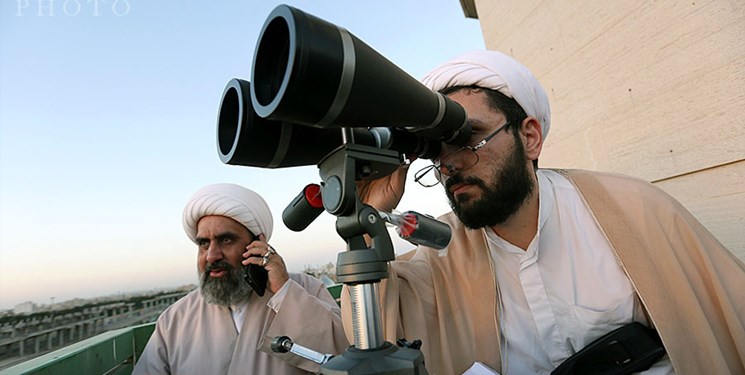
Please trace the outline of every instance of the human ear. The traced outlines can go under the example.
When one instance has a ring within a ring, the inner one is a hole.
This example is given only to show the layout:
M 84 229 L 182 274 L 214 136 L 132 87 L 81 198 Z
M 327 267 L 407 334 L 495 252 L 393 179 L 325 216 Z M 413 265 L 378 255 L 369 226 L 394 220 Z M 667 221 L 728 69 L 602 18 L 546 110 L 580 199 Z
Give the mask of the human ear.
M 542 149 L 543 142 L 542 127 L 539 121 L 535 117 L 529 116 L 521 122 L 520 130 L 520 134 L 523 141 L 526 154 L 526 157 L 530 160 L 537 160 Z

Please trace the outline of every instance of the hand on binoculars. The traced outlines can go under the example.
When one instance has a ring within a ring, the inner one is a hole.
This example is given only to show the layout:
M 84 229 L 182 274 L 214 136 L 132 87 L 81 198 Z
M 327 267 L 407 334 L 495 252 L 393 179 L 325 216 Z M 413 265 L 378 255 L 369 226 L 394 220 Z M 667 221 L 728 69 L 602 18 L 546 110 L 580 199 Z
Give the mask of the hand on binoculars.
M 390 212 L 397 207 L 404 193 L 406 180 L 406 175 L 409 168 L 409 164 L 404 164 L 391 174 L 382 178 L 357 182 L 357 188 L 358 194 L 363 203 L 365 203 L 380 211 Z

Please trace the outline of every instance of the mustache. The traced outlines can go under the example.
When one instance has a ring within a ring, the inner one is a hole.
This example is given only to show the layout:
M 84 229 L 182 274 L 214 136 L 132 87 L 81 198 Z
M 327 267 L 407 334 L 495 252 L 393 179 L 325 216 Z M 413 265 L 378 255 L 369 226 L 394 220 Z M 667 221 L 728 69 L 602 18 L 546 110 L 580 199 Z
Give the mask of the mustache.
M 222 260 L 216 262 L 207 264 L 204 271 L 205 273 L 210 272 L 216 270 L 232 270 L 234 267 L 228 263 Z
M 487 188 L 486 183 L 482 180 L 474 176 L 464 176 L 459 173 L 449 177 L 445 184 L 445 188 L 448 193 L 452 186 L 458 184 L 470 184 L 479 186 L 485 189 Z

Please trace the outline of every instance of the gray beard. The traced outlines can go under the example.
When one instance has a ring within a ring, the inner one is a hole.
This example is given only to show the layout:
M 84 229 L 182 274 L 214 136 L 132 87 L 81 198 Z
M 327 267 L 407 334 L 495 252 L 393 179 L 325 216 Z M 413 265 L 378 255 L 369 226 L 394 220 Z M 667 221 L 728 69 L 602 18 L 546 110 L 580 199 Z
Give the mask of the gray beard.
M 204 273 L 199 271 L 200 289 L 201 294 L 207 303 L 228 306 L 237 304 L 246 301 L 250 295 L 252 289 L 244 279 L 242 269 L 234 267 L 223 261 L 218 262 L 206 265 Z M 216 269 L 224 269 L 228 270 L 228 274 L 221 278 L 213 278 L 209 275 L 210 271 Z

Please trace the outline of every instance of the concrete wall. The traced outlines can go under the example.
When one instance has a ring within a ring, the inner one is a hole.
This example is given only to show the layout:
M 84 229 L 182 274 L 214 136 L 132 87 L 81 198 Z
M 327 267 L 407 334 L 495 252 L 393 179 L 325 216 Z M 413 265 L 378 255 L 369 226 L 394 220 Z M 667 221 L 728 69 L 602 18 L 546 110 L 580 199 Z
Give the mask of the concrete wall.
M 595 1 L 545 0 L 460 0 L 475 5 L 487 48 L 506 52 L 527 65 L 545 86 L 552 104 L 552 127 L 539 162 L 542 167 L 580 168 L 624 173 L 651 181 L 678 199 L 732 252 L 745 260 L 745 3 L 741 0 L 656 0 Z

